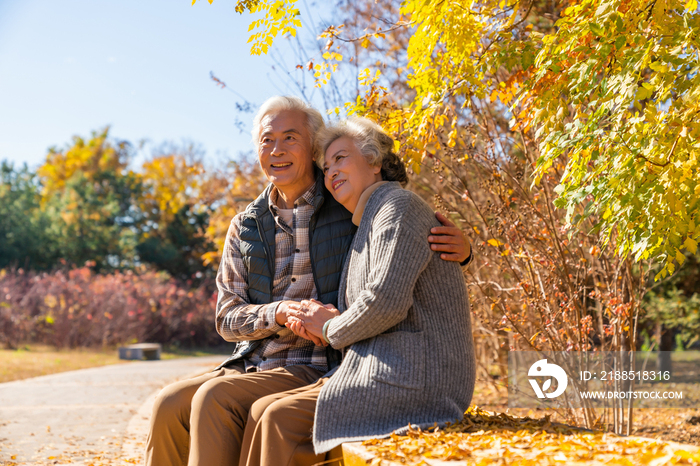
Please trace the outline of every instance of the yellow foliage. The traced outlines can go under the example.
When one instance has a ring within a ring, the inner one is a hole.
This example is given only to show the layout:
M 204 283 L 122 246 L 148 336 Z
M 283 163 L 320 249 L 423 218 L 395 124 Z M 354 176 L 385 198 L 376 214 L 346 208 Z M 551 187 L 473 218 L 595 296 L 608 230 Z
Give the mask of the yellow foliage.
M 411 429 L 404 437 L 392 433 L 391 438 L 363 441 L 367 449 L 382 459 L 408 464 L 424 464 L 424 459 L 446 461 L 465 461 L 475 465 L 558 465 L 562 464 L 577 465 L 625 464 L 632 465 L 692 465 L 700 462 L 700 449 L 692 446 L 685 446 L 635 437 L 619 437 L 612 434 L 588 431 L 550 422 L 548 415 L 539 419 L 513 417 L 504 413 L 492 413 L 474 406 L 469 408 L 460 422 L 432 432 Z
M 556 207 L 566 207 L 571 228 L 588 216 L 602 216 L 599 227 L 607 239 L 616 237 L 618 254 L 636 259 L 657 259 L 663 266 L 656 279 L 674 272 L 686 252 L 696 251 L 700 231 L 688 226 L 700 223 L 700 122 L 700 19 L 696 0 L 667 0 L 659 3 L 642 0 L 566 0 L 556 7 L 561 12 L 554 24 L 544 24 L 539 4 L 506 0 L 490 0 L 469 3 L 438 0 L 405 0 L 401 4 L 399 21 L 385 31 L 368 32 L 353 39 L 360 48 L 369 48 L 375 40 L 385 40 L 387 31 L 410 27 L 411 34 L 406 51 L 407 71 L 405 82 L 410 91 L 394 100 L 386 87 L 379 85 L 381 62 L 359 73 L 358 79 L 366 91 L 344 107 L 348 115 L 359 114 L 378 120 L 401 143 L 401 156 L 416 173 L 426 157 L 442 152 L 453 154 L 462 148 L 474 148 L 478 144 L 464 127 L 471 107 L 489 102 L 503 114 L 510 113 L 512 136 L 528 131 L 540 147 L 534 162 L 539 177 L 563 169 Z M 269 45 L 279 27 L 273 21 L 286 18 L 293 2 L 283 1 L 259 1 L 240 8 L 253 12 L 264 11 L 267 17 L 253 24 L 264 29 L 251 39 Z M 315 65 L 316 86 L 327 83 L 341 58 L 331 53 L 331 46 L 342 26 L 330 27 L 319 36 L 328 40 L 322 62 Z
M 227 171 L 219 177 L 226 182 L 221 184 L 217 190 L 218 195 L 217 208 L 210 214 L 208 226 L 205 235 L 210 241 L 216 245 L 216 249 L 203 255 L 204 265 L 212 264 L 218 267 L 230 222 L 235 215 L 240 212 L 264 190 L 267 182 L 258 164 L 244 160 L 240 162 L 230 163 Z
M 165 224 L 169 223 L 174 215 L 184 207 L 188 205 L 197 204 L 202 208 L 203 187 L 208 180 L 201 163 L 196 161 L 188 161 L 185 156 L 178 154 L 157 156 L 142 165 L 142 174 L 145 191 L 141 201 L 141 207 L 144 212 L 151 213 L 155 211 L 159 212 L 158 219 Z
M 238 13 L 242 13 L 247 10 L 251 13 L 264 13 L 263 19 L 258 20 L 251 24 L 249 31 L 262 27 L 262 31 L 252 34 L 247 42 L 252 43 L 251 50 L 251 55 L 255 55 L 266 54 L 274 39 L 280 32 L 284 34 L 296 35 L 296 29 L 302 26 L 301 21 L 297 18 L 300 12 L 295 7 L 296 0 L 238 0 L 235 8 Z M 213 0 L 208 0 L 211 4 Z
M 122 174 L 126 172 L 129 160 L 129 145 L 125 142 L 112 143 L 108 141 L 109 126 L 99 132 L 93 132 L 91 139 L 87 141 L 77 135 L 73 139 L 73 145 L 63 151 L 53 148 L 49 149 L 45 162 L 37 171 L 43 185 L 42 196 L 44 200 L 63 191 L 68 180 L 78 173 L 83 174 L 88 182 L 95 182 L 101 174 L 107 173 Z

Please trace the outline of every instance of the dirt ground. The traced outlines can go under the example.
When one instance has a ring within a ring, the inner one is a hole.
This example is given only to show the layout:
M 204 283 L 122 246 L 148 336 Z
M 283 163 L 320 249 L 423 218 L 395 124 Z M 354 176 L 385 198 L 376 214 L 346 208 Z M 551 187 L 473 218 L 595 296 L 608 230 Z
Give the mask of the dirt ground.
M 635 409 L 634 414 L 632 435 L 693 445 L 700 446 L 700 406 L 694 409 L 667 408 L 663 409 Z M 472 403 L 488 411 L 505 412 L 518 416 L 528 416 L 539 419 L 547 414 L 552 414 L 552 420 L 567 423 L 567 419 L 558 414 L 542 410 L 509 409 L 507 402 L 507 392 L 505 387 L 499 386 L 497 381 L 492 383 L 487 383 L 478 380 Z

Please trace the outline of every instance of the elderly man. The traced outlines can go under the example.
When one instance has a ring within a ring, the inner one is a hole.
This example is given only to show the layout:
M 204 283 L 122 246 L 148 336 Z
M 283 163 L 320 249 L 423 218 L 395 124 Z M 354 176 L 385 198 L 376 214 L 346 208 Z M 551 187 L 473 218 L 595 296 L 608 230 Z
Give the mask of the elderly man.
M 339 363 L 339 353 L 317 341 L 304 340 L 284 326 L 292 312 L 288 305 L 306 299 L 317 299 L 323 302 L 336 304 L 340 276 L 344 260 L 355 231 L 351 214 L 325 190 L 322 176 L 313 161 L 314 134 L 324 125 L 321 114 L 297 98 L 277 96 L 265 102 L 254 119 L 253 138 L 263 172 L 271 183 L 257 199 L 231 221 L 217 277 L 218 295 L 216 318 L 217 330 L 225 340 L 238 343 L 232 356 L 211 373 L 169 385 L 159 394 L 154 406 L 147 446 L 147 465 L 238 465 L 249 409 L 255 401 L 263 397 L 304 387 L 313 383 Z M 430 240 L 445 260 L 462 261 L 470 255 L 469 245 L 460 230 L 441 218 L 446 226 L 433 229 Z

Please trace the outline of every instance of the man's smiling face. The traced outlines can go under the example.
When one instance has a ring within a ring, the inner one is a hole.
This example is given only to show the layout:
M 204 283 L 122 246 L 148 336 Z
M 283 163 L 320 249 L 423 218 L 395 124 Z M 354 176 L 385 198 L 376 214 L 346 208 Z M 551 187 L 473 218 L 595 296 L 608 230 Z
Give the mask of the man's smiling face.
M 314 166 L 311 140 L 307 127 L 307 117 L 303 112 L 296 110 L 282 110 L 265 116 L 261 121 L 260 135 L 258 142 L 258 154 L 261 167 L 269 181 L 273 183 L 287 200 L 292 202 L 302 195 L 314 181 Z

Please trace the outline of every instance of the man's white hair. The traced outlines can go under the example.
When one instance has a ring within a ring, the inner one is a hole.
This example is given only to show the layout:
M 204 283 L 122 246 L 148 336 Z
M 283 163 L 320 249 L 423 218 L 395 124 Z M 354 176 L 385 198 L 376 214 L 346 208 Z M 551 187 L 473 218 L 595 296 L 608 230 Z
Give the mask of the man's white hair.
M 311 141 L 310 147 L 315 147 L 315 140 L 317 132 L 325 126 L 322 114 L 298 97 L 290 96 L 274 96 L 265 101 L 260 108 L 253 121 L 252 137 L 253 143 L 257 152 L 260 141 L 261 123 L 264 117 L 270 114 L 287 110 L 298 110 L 306 115 L 306 125 Z

